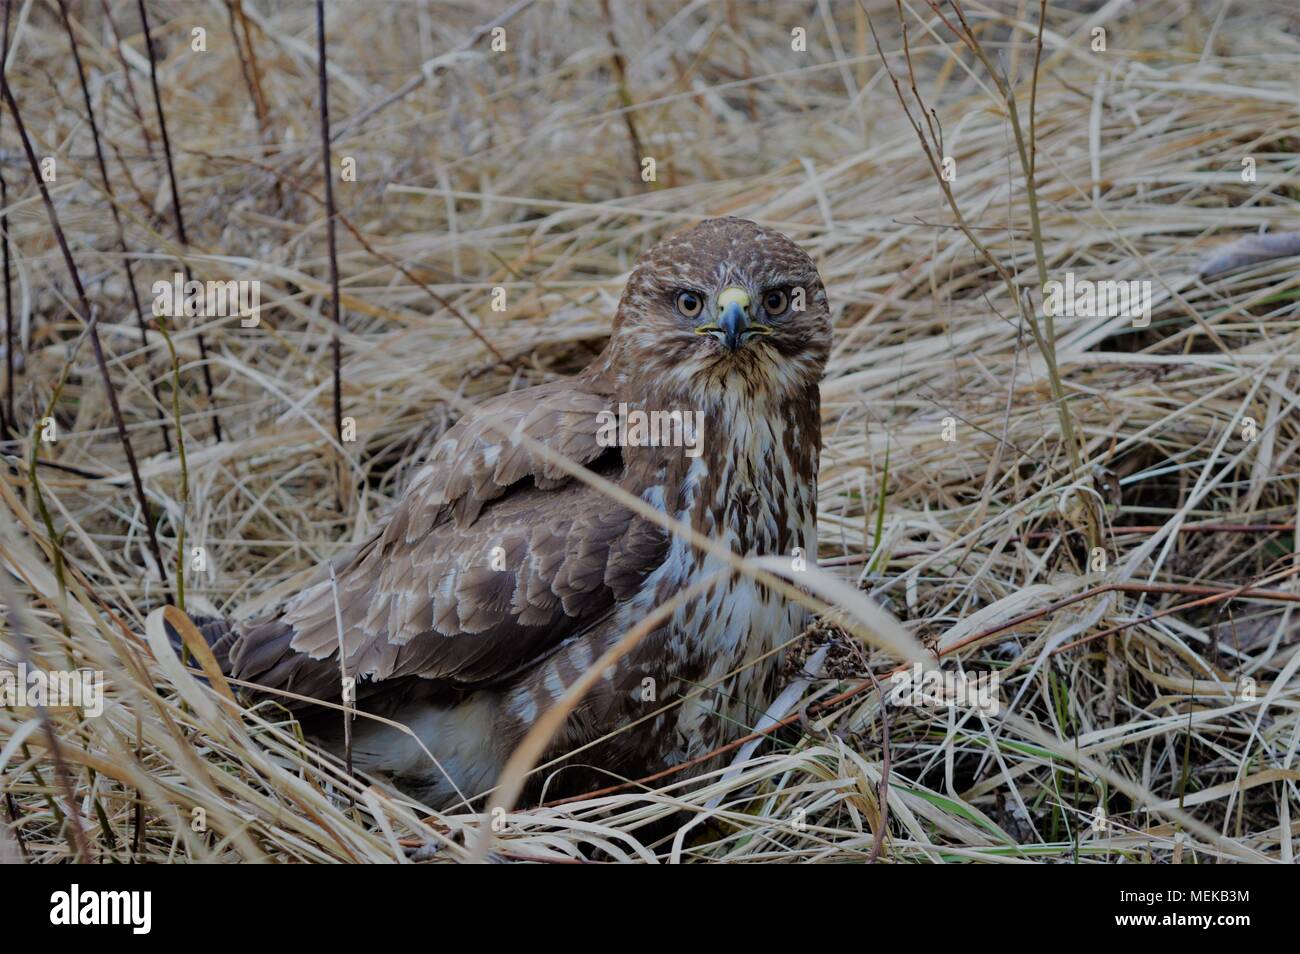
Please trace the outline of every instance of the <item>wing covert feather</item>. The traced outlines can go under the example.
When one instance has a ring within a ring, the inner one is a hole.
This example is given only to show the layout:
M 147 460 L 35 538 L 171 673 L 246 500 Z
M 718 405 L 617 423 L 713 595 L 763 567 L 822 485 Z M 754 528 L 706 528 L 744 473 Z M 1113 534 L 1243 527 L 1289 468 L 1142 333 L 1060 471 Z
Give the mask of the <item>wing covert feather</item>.
M 572 460 L 597 467 L 615 480 L 620 474 L 618 461 L 601 457 L 596 414 L 610 406 L 607 396 L 559 382 L 495 398 L 446 433 L 381 532 L 341 560 L 336 572 L 347 674 L 376 681 L 414 675 L 464 686 L 490 682 L 519 670 L 567 637 L 602 619 L 620 601 L 630 598 L 664 558 L 669 541 L 666 532 L 546 462 L 510 436 L 524 433 Z M 338 628 L 327 567 L 276 615 L 246 628 L 231 656 L 238 677 L 314 696 L 338 691 Z

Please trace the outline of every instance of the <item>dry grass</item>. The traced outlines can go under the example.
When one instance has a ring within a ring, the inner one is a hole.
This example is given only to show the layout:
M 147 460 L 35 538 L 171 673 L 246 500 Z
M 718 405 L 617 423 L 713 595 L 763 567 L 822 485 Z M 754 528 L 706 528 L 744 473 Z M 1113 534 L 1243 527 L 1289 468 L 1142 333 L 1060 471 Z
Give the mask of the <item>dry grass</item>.
M 493 849 L 507 859 L 673 861 L 1293 861 L 1300 824 L 1296 548 L 1297 518 L 1300 286 L 1293 257 L 1202 279 L 1195 263 L 1235 237 L 1296 229 L 1298 21 L 1285 3 L 1051 3 L 1036 97 L 1039 230 L 1049 275 L 1153 281 L 1156 302 L 1148 329 L 1119 318 L 1057 318 L 1055 354 L 1085 467 L 1072 475 L 1044 361 L 1005 286 L 954 224 L 855 3 L 609 4 L 532 3 L 506 21 L 509 52 L 495 55 L 477 28 L 508 5 L 440 3 L 330 4 L 329 85 L 335 159 L 356 158 L 356 182 L 337 181 L 343 413 L 356 421 L 355 443 L 334 440 L 328 280 L 312 5 L 243 0 L 253 55 L 240 57 L 224 2 L 150 2 L 161 90 L 190 246 L 179 245 L 135 3 L 110 2 L 122 57 L 98 3 L 70 5 L 140 294 L 185 263 L 198 278 L 261 281 L 261 327 L 220 319 L 172 328 L 180 390 L 161 334 L 142 345 L 57 3 L 16 4 L 8 75 L 37 155 L 57 157 L 50 194 L 93 307 L 172 582 L 193 544 L 205 547 L 210 569 L 185 573 L 186 608 L 248 615 L 375 525 L 431 442 L 474 400 L 574 372 L 600 348 L 630 262 L 658 236 L 707 216 L 735 213 L 781 228 L 814 254 L 831 296 L 837 340 L 825 387 L 819 554 L 824 567 L 886 607 L 953 668 L 1001 671 L 1002 712 L 881 707 L 897 657 L 826 622 L 800 651 L 830 645 L 821 678 L 807 680 L 791 720 L 735 772 L 683 784 L 670 777 L 567 804 L 511 811 Z M 6 446 L 0 554 L 9 573 L 0 599 L 18 610 L 35 662 L 107 673 L 105 714 L 49 713 L 59 759 L 34 709 L 0 708 L 3 854 L 37 859 L 384 861 L 470 858 L 485 819 L 472 811 L 431 817 L 305 746 L 283 710 L 233 708 L 150 641 L 144 617 L 166 597 L 74 292 L 9 115 L 1 127 L 13 263 L 15 436 Z M 1025 184 L 1003 102 L 981 65 L 922 1 L 903 4 L 919 93 L 941 126 L 961 212 L 991 252 L 1039 302 Z M 965 12 L 988 53 L 1008 70 L 1027 117 L 1038 3 L 968 1 Z M 894 3 L 866 3 L 895 73 L 906 80 Z M 1089 567 L 1087 515 L 1102 527 L 1107 567 Z M 0 637 L 0 659 L 18 662 L 23 644 L 10 619 Z M 32 445 L 50 407 L 59 441 Z M 639 152 L 657 157 L 657 182 L 640 180 Z M 1107 27 L 1108 52 L 1089 49 L 1093 20 Z M 793 26 L 807 28 L 808 52 L 790 50 Z M 207 52 L 190 50 L 191 28 L 207 29 Z M 507 288 L 508 310 L 490 309 L 493 287 Z M 1257 161 L 1257 181 L 1240 177 L 1245 155 Z M 200 332 L 214 389 L 205 394 Z M 177 410 L 187 457 L 175 452 Z

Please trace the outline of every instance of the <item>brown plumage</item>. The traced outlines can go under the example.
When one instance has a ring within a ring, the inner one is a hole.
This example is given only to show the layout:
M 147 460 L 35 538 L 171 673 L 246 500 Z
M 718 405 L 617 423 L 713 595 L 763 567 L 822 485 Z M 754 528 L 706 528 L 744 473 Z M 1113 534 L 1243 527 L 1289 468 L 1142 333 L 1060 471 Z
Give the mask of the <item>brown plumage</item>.
M 486 790 L 525 731 L 596 658 L 655 607 L 722 564 L 549 463 L 509 435 L 523 433 L 742 554 L 816 554 L 816 478 L 820 445 L 818 384 L 831 344 L 826 294 L 812 260 L 784 236 L 742 219 L 709 220 L 658 244 L 641 257 L 627 283 L 605 351 L 579 376 L 491 399 L 445 434 L 382 529 L 335 562 L 346 672 L 357 680 L 358 707 L 410 725 L 423 744 L 363 716 L 354 723 L 354 763 L 437 807 Z M 606 674 L 572 714 L 550 757 L 602 740 L 547 773 L 547 796 L 655 771 L 692 758 L 751 727 L 766 705 L 780 645 L 803 628 L 805 611 L 744 577 L 727 572 Z M 310 584 L 266 617 L 233 626 L 208 625 L 222 667 L 238 680 L 336 702 L 341 696 L 338 625 L 327 565 Z M 700 447 L 602 446 L 600 416 L 621 404 L 648 411 L 703 412 Z M 307 731 L 330 748 L 342 747 L 341 717 L 307 706 L 300 714 Z

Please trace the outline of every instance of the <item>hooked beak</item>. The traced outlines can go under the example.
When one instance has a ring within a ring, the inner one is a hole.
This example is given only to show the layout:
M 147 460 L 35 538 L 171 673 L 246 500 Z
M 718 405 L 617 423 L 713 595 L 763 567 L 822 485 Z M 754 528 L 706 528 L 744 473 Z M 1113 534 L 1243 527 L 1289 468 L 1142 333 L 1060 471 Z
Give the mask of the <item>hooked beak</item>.
M 738 301 L 733 299 L 723 307 L 717 323 L 724 335 L 724 343 L 730 352 L 734 352 L 740 347 L 744 333 L 748 330 L 749 324 L 747 312 Z
M 698 326 L 695 330 L 697 334 L 717 334 L 728 350 L 734 353 L 740 348 L 747 332 L 760 330 L 761 326 L 751 325 L 748 312 L 750 301 L 747 291 L 736 287 L 728 287 L 717 297 L 718 317 L 715 323 Z

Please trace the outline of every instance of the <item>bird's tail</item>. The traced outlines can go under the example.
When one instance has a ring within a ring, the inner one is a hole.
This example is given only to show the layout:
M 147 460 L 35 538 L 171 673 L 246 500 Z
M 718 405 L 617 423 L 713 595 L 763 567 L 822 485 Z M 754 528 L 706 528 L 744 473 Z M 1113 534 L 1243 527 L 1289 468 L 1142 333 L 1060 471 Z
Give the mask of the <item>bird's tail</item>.
M 199 615 L 191 615 L 190 619 L 207 643 L 223 673 L 229 675 L 231 671 L 231 650 L 237 639 L 238 635 L 232 623 L 224 618 Z M 166 631 L 170 642 L 178 655 L 182 655 L 183 642 L 179 632 L 168 622 L 164 620 Z

